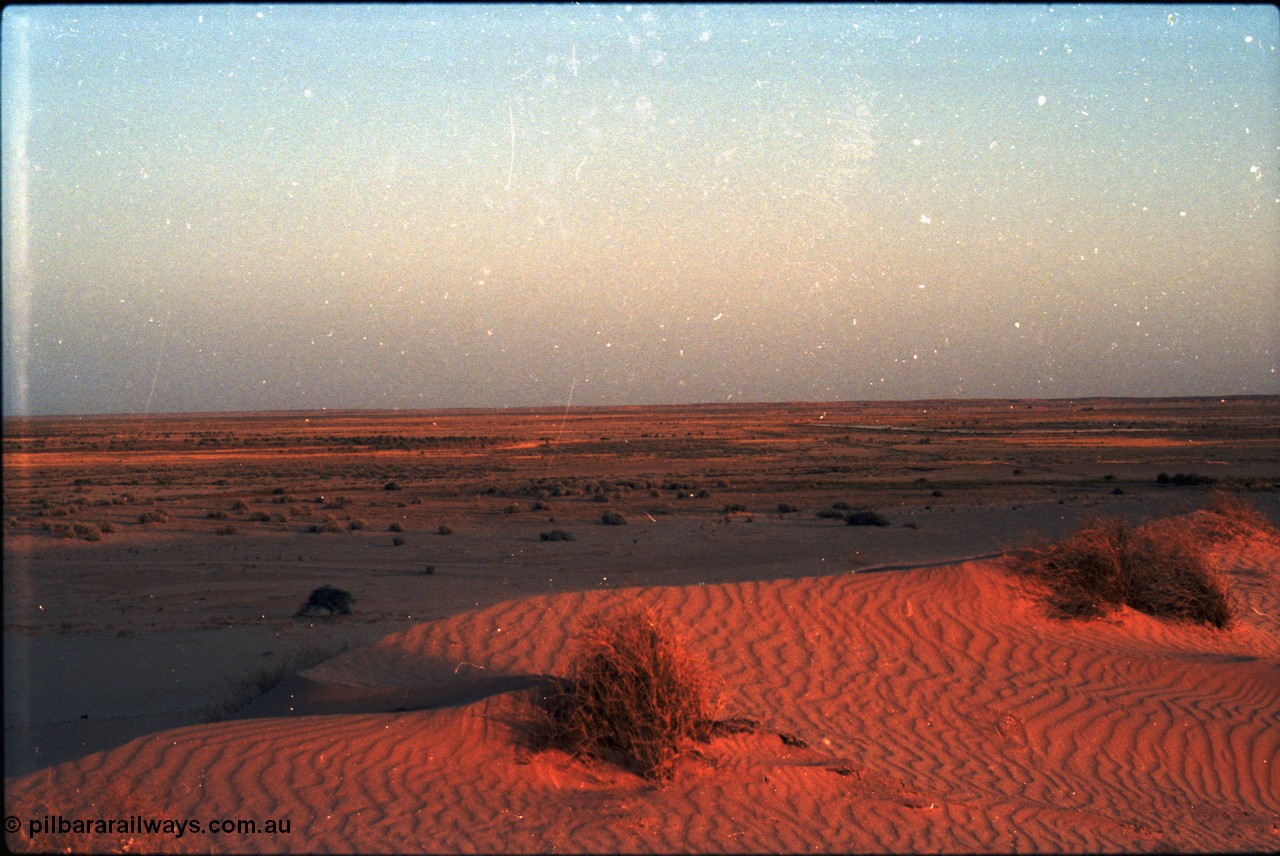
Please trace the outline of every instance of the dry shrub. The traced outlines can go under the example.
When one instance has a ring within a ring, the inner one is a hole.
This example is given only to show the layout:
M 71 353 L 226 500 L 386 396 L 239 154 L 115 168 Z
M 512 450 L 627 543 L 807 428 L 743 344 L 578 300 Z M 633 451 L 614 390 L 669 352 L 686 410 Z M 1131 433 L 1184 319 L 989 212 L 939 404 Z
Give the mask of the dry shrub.
M 703 661 L 688 653 L 682 638 L 650 609 L 634 609 L 620 613 L 602 614 L 589 619 L 576 638 L 576 649 L 568 675 L 544 700 L 542 715 L 535 730 L 535 744 L 616 761 L 655 781 L 671 778 L 675 762 L 694 741 L 707 741 L 720 706 L 722 683 Z
M 1277 538 L 1280 534 L 1270 520 L 1246 499 L 1236 494 L 1217 489 L 1213 494 L 1202 524 L 1202 535 L 1212 541 L 1224 541 L 1239 537 L 1254 537 Z
M 1171 520 L 1135 527 L 1123 519 L 1094 518 L 1086 521 L 1072 534 L 1057 542 L 1029 546 L 1014 558 L 1016 571 L 1045 580 L 1053 591 L 1052 605 L 1068 617 L 1099 617 L 1120 606 L 1127 606 L 1154 616 L 1206 623 L 1223 629 L 1232 618 L 1226 580 L 1211 561 L 1194 531 Z

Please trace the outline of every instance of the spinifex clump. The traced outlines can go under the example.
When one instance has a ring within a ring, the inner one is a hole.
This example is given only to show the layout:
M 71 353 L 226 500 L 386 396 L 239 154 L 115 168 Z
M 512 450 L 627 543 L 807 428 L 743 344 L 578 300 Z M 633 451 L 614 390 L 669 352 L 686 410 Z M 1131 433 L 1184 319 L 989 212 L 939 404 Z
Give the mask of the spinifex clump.
M 689 654 L 679 636 L 650 609 L 596 616 L 580 631 L 569 673 L 545 699 L 536 739 L 538 745 L 560 747 L 576 753 L 617 760 L 649 779 L 670 779 L 675 762 L 692 741 L 707 740 L 718 712 L 720 683 L 705 663 Z

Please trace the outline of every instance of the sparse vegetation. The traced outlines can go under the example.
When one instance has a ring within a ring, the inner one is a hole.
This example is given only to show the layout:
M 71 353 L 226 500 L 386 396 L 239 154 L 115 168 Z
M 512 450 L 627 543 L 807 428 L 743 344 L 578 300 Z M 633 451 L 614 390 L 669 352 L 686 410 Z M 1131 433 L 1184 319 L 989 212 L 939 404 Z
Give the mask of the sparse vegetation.
M 351 614 L 354 599 L 349 592 L 328 585 L 324 585 L 314 590 L 310 595 L 307 601 L 295 614 L 299 617 L 311 616 L 322 609 L 327 610 L 329 614 Z
M 607 510 L 601 514 L 601 522 L 606 525 L 623 525 L 627 524 L 626 518 L 619 512 L 615 510 Z
M 334 515 L 328 513 L 320 523 L 313 524 L 309 527 L 308 531 L 319 534 L 324 533 L 339 533 L 344 531 L 342 526 Z
M 1210 504 L 1206 509 L 1213 518 L 1215 531 L 1206 534 L 1211 540 L 1220 540 L 1234 537 L 1260 535 L 1273 538 L 1280 537 L 1280 533 L 1267 517 L 1260 512 L 1250 502 L 1236 494 L 1221 490 L 1214 490 Z
M 877 512 L 869 510 L 848 511 L 844 516 L 845 521 L 847 525 L 864 526 L 875 526 L 884 527 L 890 525 L 890 521 L 885 517 Z
M 1228 626 L 1233 616 L 1225 579 L 1206 555 L 1199 535 L 1173 520 L 1135 527 L 1123 519 L 1097 518 L 1084 522 L 1073 534 L 1055 543 L 1030 545 L 1014 558 L 1015 571 L 1044 580 L 1052 590 L 1051 605 L 1066 617 L 1099 618 L 1115 608 L 1126 606 L 1155 616 L 1205 623 L 1221 628 Z
M 168 522 L 169 516 L 167 512 L 161 509 L 153 509 L 141 513 L 138 518 L 138 524 L 162 523 Z
M 1170 484 L 1174 486 L 1207 486 L 1215 484 L 1218 481 L 1214 478 L 1193 473 L 1180 473 L 1170 476 L 1166 473 L 1160 473 L 1157 477 L 1156 481 L 1160 484 Z
M 721 684 L 705 663 L 689 654 L 682 639 L 650 609 L 593 617 L 578 634 L 568 676 L 545 696 L 534 734 L 535 746 L 561 748 L 577 754 L 615 760 L 652 780 L 670 779 L 675 763 L 693 741 L 709 739 L 719 709 Z
M 71 528 L 75 536 L 83 540 L 92 542 L 101 541 L 103 533 L 99 526 L 89 523 L 75 522 Z

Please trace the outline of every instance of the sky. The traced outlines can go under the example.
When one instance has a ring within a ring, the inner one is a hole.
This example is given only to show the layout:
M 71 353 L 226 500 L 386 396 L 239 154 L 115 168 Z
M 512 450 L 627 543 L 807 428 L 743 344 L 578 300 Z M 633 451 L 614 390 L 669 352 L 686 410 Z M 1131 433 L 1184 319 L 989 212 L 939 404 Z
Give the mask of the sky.
M 260 5 L 10 6 L 3 10 L 3 413 L 11 415 L 1033 397 L 1280 394 L 1280 15 L 1274 6 L 1084 5 Z

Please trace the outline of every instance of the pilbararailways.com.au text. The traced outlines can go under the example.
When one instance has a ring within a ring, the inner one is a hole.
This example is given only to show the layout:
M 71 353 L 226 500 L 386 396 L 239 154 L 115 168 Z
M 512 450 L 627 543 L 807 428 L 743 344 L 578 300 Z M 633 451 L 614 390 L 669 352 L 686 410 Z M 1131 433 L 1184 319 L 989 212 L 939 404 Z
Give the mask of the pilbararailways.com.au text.
M 189 834 L 290 834 L 291 822 L 288 818 L 261 820 L 228 818 L 201 820 L 145 817 L 141 815 L 112 818 L 76 818 L 55 814 L 29 818 L 24 824 L 14 816 L 6 818 L 6 832 L 15 832 L 24 827 L 28 838 L 33 839 L 47 835 L 71 834 L 94 835 L 133 835 L 160 834 L 180 838 Z

